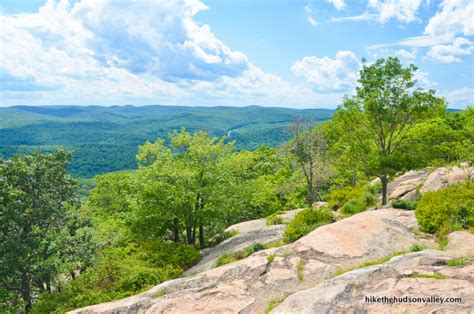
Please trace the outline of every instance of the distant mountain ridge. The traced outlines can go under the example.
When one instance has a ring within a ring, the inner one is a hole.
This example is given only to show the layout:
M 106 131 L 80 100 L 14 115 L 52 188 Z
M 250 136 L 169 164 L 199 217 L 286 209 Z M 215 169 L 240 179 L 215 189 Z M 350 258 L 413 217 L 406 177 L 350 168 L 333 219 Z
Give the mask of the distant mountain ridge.
M 318 121 L 325 121 L 331 118 L 335 111 L 330 109 L 294 109 L 275 107 L 195 107 L 154 105 L 137 107 L 129 105 L 108 107 L 98 106 L 17 106 L 0 108 L 0 157 L 7 158 L 19 153 L 28 153 L 36 149 L 51 150 L 59 146 L 76 151 L 69 171 L 75 176 L 88 178 L 98 174 L 114 171 L 136 168 L 135 158 L 138 146 L 148 140 L 152 141 L 159 137 L 164 137 L 173 130 L 183 127 L 191 131 L 205 130 L 216 136 L 230 135 L 230 140 L 235 140 L 238 149 L 254 149 L 261 145 L 275 146 L 287 140 L 288 136 L 285 132 L 286 126 L 298 117 Z

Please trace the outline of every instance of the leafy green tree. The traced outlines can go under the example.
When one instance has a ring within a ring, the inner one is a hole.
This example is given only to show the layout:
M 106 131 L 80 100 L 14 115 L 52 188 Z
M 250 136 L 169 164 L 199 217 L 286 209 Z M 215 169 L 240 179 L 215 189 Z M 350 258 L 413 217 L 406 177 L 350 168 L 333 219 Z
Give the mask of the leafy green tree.
M 1 227 L 0 232 L 0 285 L 3 289 L 17 293 L 22 297 L 27 312 L 31 309 L 34 295 L 40 290 L 45 290 L 49 288 L 57 275 L 61 252 L 61 235 L 68 223 L 68 212 L 75 202 L 74 197 L 76 182 L 65 172 L 72 154 L 61 150 L 48 154 L 42 154 L 38 152 L 31 155 L 18 155 L 9 160 L 0 160 L 0 223 Z
M 225 143 L 225 138 L 209 137 L 203 130 L 191 134 L 183 129 L 170 134 L 170 146 L 165 145 L 165 140 L 159 139 L 154 143 L 147 142 L 144 146 L 139 148 L 138 160 L 141 166 L 138 171 L 137 178 L 139 189 L 137 203 L 139 217 L 146 215 L 150 218 L 146 221 L 155 223 L 156 235 L 163 235 L 171 229 L 173 241 L 179 241 L 182 228 L 184 226 L 187 244 L 194 244 L 198 235 L 201 248 L 205 246 L 205 227 L 210 225 L 216 219 L 218 204 L 214 203 L 215 195 L 225 183 L 229 175 L 227 158 L 233 155 L 234 143 Z M 141 217 L 135 221 L 141 221 Z
M 354 158 L 364 156 L 365 166 L 369 173 L 377 176 L 381 179 L 382 187 L 382 203 L 386 205 L 388 179 L 397 172 L 411 167 L 415 164 L 420 164 L 418 157 L 410 153 L 403 145 L 406 141 L 410 132 L 414 127 L 428 118 L 442 114 L 445 110 L 445 103 L 443 99 L 435 97 L 435 90 L 425 91 L 417 87 L 414 75 L 417 70 L 416 65 L 403 66 L 398 58 L 390 57 L 386 59 L 380 59 L 372 64 L 368 64 L 363 60 L 364 65 L 360 73 L 359 83 L 354 96 L 345 98 L 343 105 L 339 107 L 335 119 L 344 129 L 346 135 L 345 139 L 348 146 L 357 146 L 352 150 L 358 154 Z
M 123 171 L 97 176 L 96 179 L 97 182 L 95 187 L 90 193 L 87 199 L 82 206 L 81 211 L 92 220 L 95 237 L 99 242 L 98 244 L 101 248 L 125 245 L 131 238 L 130 231 L 127 225 L 132 215 L 131 201 L 136 193 L 135 178 L 135 171 Z
M 329 146 L 323 131 L 320 127 L 314 128 L 314 123 L 311 122 L 305 123 L 297 119 L 288 129 L 293 138 L 287 143 L 286 148 L 287 152 L 291 155 L 296 166 L 304 175 L 306 182 L 307 189 L 306 198 L 306 203 L 310 206 L 317 200 L 319 190 L 328 183 L 332 174 L 331 161 L 328 153 Z

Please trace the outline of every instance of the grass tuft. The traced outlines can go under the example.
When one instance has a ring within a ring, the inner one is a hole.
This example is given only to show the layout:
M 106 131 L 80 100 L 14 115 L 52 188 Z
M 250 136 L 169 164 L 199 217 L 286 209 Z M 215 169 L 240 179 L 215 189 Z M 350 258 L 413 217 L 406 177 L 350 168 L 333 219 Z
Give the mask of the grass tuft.
M 297 270 L 297 274 L 299 282 L 302 282 L 303 280 L 303 271 L 305 264 L 306 263 L 302 260 L 300 260 L 299 264 L 298 262 Z
M 265 314 L 267 314 L 269 313 L 280 304 L 284 301 L 284 298 L 275 298 L 277 299 L 272 299 L 269 303 L 265 311 Z
M 457 259 L 452 259 L 447 262 L 447 265 L 452 267 L 461 266 L 465 266 L 466 263 L 465 262 L 464 258 L 455 258 Z
M 442 275 L 438 274 L 413 274 L 408 277 L 410 278 L 426 278 L 435 279 L 439 280 L 446 279 L 446 277 Z

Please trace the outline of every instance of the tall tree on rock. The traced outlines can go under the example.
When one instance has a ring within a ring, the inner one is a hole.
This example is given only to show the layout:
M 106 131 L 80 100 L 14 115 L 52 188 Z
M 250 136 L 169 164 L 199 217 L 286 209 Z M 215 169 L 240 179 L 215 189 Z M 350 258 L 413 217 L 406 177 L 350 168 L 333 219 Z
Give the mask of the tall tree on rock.
M 183 226 L 185 231 L 186 243 L 195 244 L 197 234 L 201 248 L 205 245 L 204 228 L 209 226 L 215 218 L 217 206 L 213 206 L 214 196 L 220 185 L 224 185 L 229 173 L 226 160 L 234 151 L 234 143 L 226 143 L 224 138 L 209 137 L 205 132 L 199 131 L 192 134 L 183 129 L 180 131 L 169 134 L 170 145 L 166 145 L 164 139 L 159 139 L 154 143 L 148 142 L 143 146 L 139 148 L 138 160 L 140 164 L 137 181 L 139 188 L 137 200 L 137 228 L 142 229 L 145 224 L 150 223 L 148 230 L 156 229 L 155 236 L 164 236 L 171 230 L 173 240 L 179 242 Z M 146 216 L 146 220 L 140 218 Z
M 329 146 L 323 131 L 320 127 L 315 127 L 315 123 L 311 121 L 304 122 L 298 119 L 288 127 L 288 131 L 293 138 L 286 144 L 286 149 L 291 155 L 295 165 L 303 174 L 306 181 L 307 190 L 306 195 L 306 202 L 310 207 L 317 199 L 319 190 L 323 185 L 329 181 L 332 172 L 330 158 L 328 152 Z
M 415 74 L 418 68 L 412 64 L 406 67 L 403 66 L 398 58 L 390 57 L 386 59 L 380 59 L 370 65 L 363 59 L 363 65 L 356 90 L 356 94 L 352 97 L 346 97 L 343 104 L 338 109 L 334 120 L 344 128 L 347 141 L 345 145 L 358 146 L 353 150 L 365 155 L 365 166 L 370 173 L 379 177 L 382 184 L 382 204 L 387 204 L 387 186 L 389 177 L 399 171 L 422 165 L 418 157 L 411 153 L 408 147 L 403 145 L 411 129 L 424 120 L 444 112 L 446 107 L 444 100 L 435 96 L 435 90 L 426 91 L 416 86 Z M 356 158 L 361 156 L 352 156 Z

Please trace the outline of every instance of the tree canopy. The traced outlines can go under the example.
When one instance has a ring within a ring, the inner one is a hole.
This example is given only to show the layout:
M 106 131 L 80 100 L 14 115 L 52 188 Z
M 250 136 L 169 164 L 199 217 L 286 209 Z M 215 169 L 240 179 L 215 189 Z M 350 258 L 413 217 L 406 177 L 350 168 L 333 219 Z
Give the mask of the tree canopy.
M 422 122 L 430 118 L 441 115 L 446 111 L 446 105 L 443 99 L 436 97 L 434 90 L 424 90 L 416 85 L 415 73 L 417 69 L 416 65 L 403 66 L 398 58 L 390 57 L 386 59 L 380 59 L 371 64 L 364 61 L 355 95 L 345 98 L 334 118 L 345 134 L 343 138 L 345 146 L 349 147 L 348 151 L 355 154 L 351 158 L 361 159 L 368 173 L 378 176 L 382 183 L 382 204 L 387 203 L 387 185 L 389 177 L 400 171 L 422 163 L 418 156 L 410 149 L 403 145 L 407 140 L 411 130 Z

